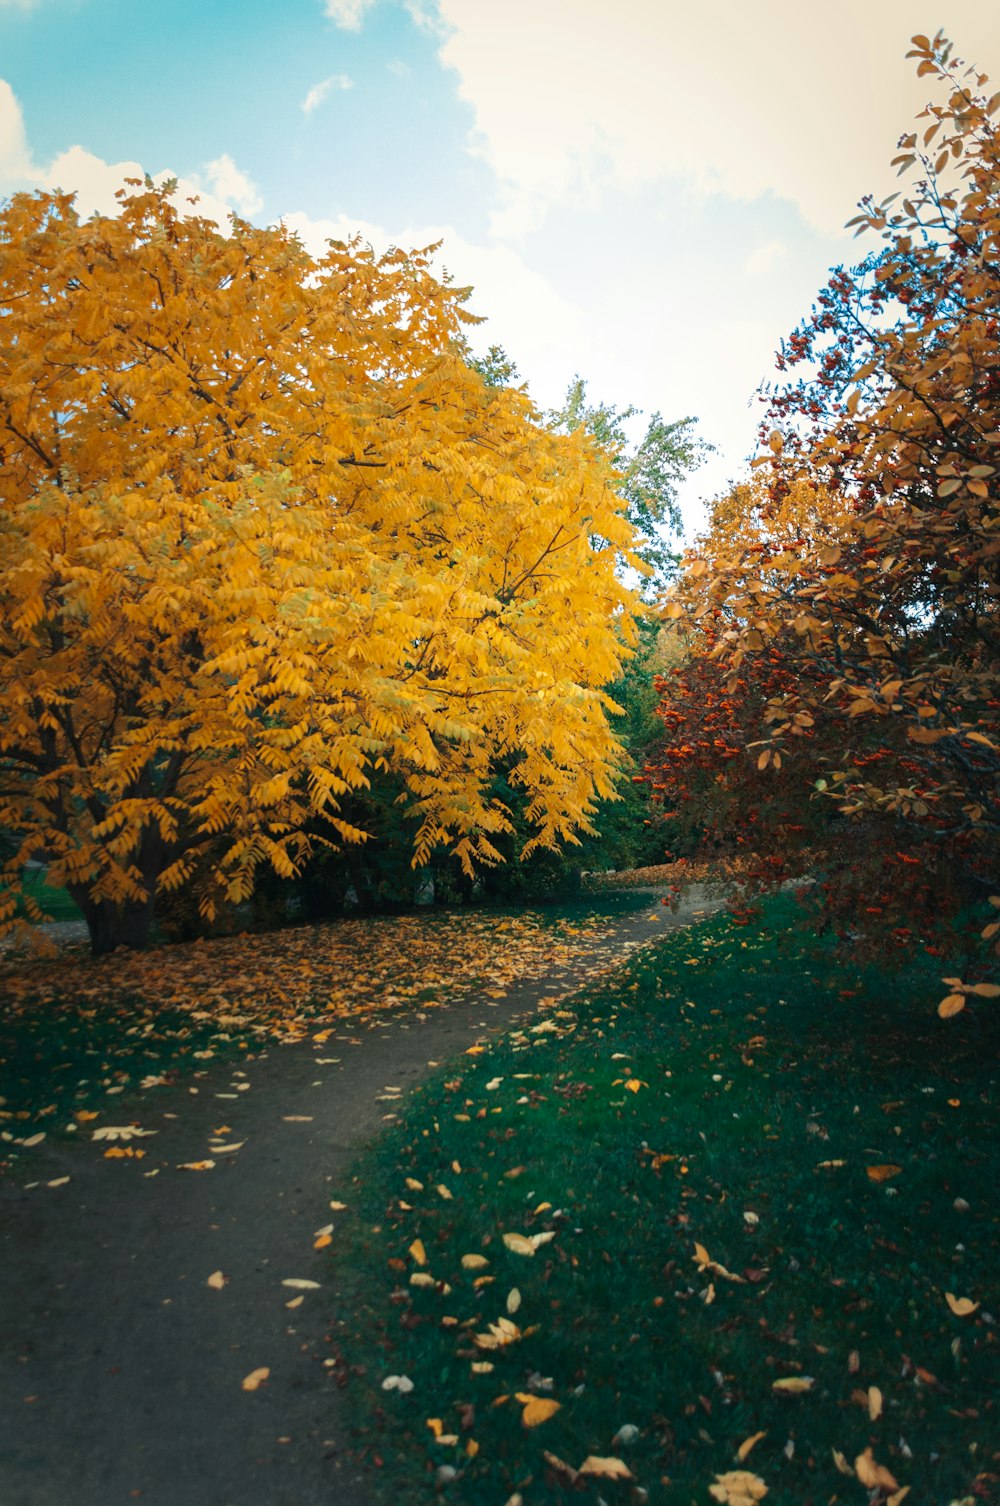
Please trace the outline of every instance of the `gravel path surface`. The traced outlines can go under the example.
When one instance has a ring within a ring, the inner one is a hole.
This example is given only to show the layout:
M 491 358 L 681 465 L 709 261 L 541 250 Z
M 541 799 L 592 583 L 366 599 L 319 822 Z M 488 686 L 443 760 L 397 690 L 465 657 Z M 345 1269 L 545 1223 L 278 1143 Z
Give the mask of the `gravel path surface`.
M 314 1252 L 315 1232 L 339 1217 L 330 1211 L 331 1184 L 341 1181 L 361 1147 L 375 1136 L 394 1106 L 383 1098 L 388 1085 L 408 1090 L 436 1064 L 501 1031 L 547 996 L 573 991 L 584 979 L 581 966 L 516 984 L 500 1002 L 476 999 L 416 1016 L 404 1010 L 338 1026 L 326 1043 L 276 1047 L 237 1068 L 216 1064 L 201 1077 L 129 1099 L 121 1118 L 157 1131 L 144 1159 L 104 1160 L 91 1145 L 60 1142 L 45 1148 L 37 1188 L 0 1187 L 0 1504 L 6 1506 L 357 1506 L 367 1501 L 364 1479 L 351 1467 L 327 1345 L 323 1285 L 329 1280 L 329 1252 Z M 638 947 L 720 905 L 693 892 L 673 917 L 651 896 L 650 909 L 618 918 L 591 958 L 610 967 Z M 227 1142 L 246 1142 L 206 1172 L 180 1170 L 178 1163 L 204 1158 L 209 1133 L 224 1124 Z M 320 1282 L 295 1310 L 285 1305 L 299 1293 L 281 1284 L 290 1277 Z M 244 1376 L 266 1365 L 270 1379 L 252 1394 L 241 1389 Z M 220 1269 L 228 1280 L 221 1291 L 205 1284 Z

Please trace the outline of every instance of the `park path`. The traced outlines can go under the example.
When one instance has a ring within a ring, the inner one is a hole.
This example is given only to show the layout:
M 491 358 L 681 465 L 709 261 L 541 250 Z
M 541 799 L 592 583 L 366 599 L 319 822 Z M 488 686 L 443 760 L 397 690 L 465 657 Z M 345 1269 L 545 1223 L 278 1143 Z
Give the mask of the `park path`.
M 661 908 L 655 894 L 645 910 L 615 918 L 586 960 L 515 983 L 500 1002 L 477 997 L 417 1016 L 409 1009 L 343 1022 L 325 1042 L 274 1047 L 241 1065 L 219 1064 L 198 1078 L 130 1100 L 124 1115 L 158 1131 L 144 1160 L 104 1160 L 87 1146 L 61 1142 L 47 1151 L 41 1176 L 65 1186 L 0 1190 L 0 1506 L 339 1506 L 364 1506 L 368 1496 L 340 1420 L 327 1317 L 332 1261 L 312 1248 L 317 1230 L 344 1219 L 329 1206 L 357 1154 L 400 1105 L 386 1100 L 386 1087 L 409 1090 L 437 1064 L 504 1030 L 547 997 L 566 994 L 652 940 L 719 906 L 693 889 L 676 915 Z M 178 1163 L 203 1157 L 209 1133 L 225 1123 L 228 1141 L 246 1143 L 206 1173 L 179 1170 Z M 290 1277 L 320 1282 L 294 1310 L 285 1305 L 300 1293 L 281 1284 Z M 252 1394 L 241 1389 L 243 1377 L 266 1365 L 270 1379 Z M 222 1291 L 205 1284 L 218 1269 L 228 1278 Z

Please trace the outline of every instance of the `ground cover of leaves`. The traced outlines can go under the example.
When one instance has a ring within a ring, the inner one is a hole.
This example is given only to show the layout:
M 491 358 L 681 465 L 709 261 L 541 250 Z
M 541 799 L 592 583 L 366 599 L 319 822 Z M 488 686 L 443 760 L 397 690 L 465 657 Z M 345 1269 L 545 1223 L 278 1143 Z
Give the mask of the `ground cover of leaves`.
M 102 1116 L 122 1116 L 117 1095 L 169 1083 L 216 1058 L 241 1057 L 267 1043 L 295 1043 L 325 1024 L 374 1022 L 393 1009 L 427 1010 L 474 994 L 488 1002 L 501 999 L 515 981 L 562 967 L 607 966 L 600 943 L 610 935 L 615 915 L 647 902 L 639 897 L 602 898 L 508 914 L 489 909 L 434 911 L 300 927 L 92 958 L 84 945 L 67 946 L 57 958 L 8 957 L 0 961 L 0 1133 L 7 1158 L 47 1136 L 100 1129 Z
M 896 976 L 838 961 L 827 944 L 794 931 L 795 898 L 780 895 L 750 924 L 721 917 L 644 949 L 620 971 L 492 1046 L 474 1049 L 425 1085 L 337 1195 L 347 1209 L 331 1236 L 332 1350 L 354 1429 L 352 1445 L 385 1501 L 513 1506 L 577 1502 L 818 1506 L 838 1502 L 979 1506 L 1000 1500 L 997 1189 L 1000 1185 L 1000 1011 L 986 1001 L 951 1022 L 936 1016 L 940 962 L 921 956 Z

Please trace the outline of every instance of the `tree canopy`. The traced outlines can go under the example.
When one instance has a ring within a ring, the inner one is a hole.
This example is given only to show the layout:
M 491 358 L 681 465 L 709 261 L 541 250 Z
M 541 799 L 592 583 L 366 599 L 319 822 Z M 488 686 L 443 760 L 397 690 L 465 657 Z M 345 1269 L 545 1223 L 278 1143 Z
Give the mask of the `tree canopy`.
M 880 236 L 881 245 L 853 270 L 839 268 L 779 355 L 780 384 L 769 394 L 758 477 L 716 506 L 710 531 L 687 558 L 682 584 L 666 610 L 719 672 L 716 691 L 740 702 L 741 735 L 730 762 L 708 739 L 702 764 L 723 791 L 737 778 L 773 850 L 777 877 L 802 868 L 806 827 L 820 834 L 825 876 L 851 892 L 855 925 L 879 930 L 985 899 L 994 881 L 1000 814 L 1000 136 L 996 121 L 1000 95 L 984 97 L 985 78 L 959 64 L 941 36 L 913 38 L 919 74 L 935 78 L 944 95 L 923 112 L 921 132 L 905 135 L 895 164 L 918 179 L 906 195 L 861 204 L 858 229 Z M 815 802 L 829 807 L 827 820 L 800 814 Z M 800 813 L 789 829 L 788 798 L 797 791 Z M 665 711 L 684 710 L 667 689 Z
M 18 195 L 0 214 L 0 445 L 3 451 L 0 588 L 0 826 L 9 842 L 0 919 L 12 925 L 23 864 L 40 857 L 86 912 L 95 949 L 144 939 L 156 897 L 199 875 L 201 909 L 248 895 L 261 864 L 291 875 L 316 843 L 361 844 L 367 832 L 343 814 L 352 794 L 391 771 L 412 824 L 414 863 L 447 845 L 466 869 L 494 861 L 511 817 L 493 787 L 496 764 L 524 795 L 528 853 L 587 831 L 597 798 L 611 794 L 618 748 L 604 691 L 629 650 L 632 595 L 615 570 L 635 538 L 606 457 L 585 431 L 556 434 L 519 391 L 487 381 L 461 356 L 466 292 L 434 279 L 427 252 L 376 254 L 359 244 L 335 244 L 315 259 L 284 228 L 258 229 L 236 218 L 229 233 L 174 206 L 168 188 L 131 182 L 118 215 L 81 222 L 68 195 Z

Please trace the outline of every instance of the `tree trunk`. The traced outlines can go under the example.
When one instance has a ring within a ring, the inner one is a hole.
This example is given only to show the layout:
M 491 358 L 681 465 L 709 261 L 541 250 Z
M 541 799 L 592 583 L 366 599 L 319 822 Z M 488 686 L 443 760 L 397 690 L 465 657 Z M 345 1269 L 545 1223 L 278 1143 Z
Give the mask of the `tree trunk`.
M 106 901 L 94 901 L 84 889 L 72 886 L 69 891 L 83 913 L 89 931 L 92 954 L 96 956 L 104 955 L 122 946 L 132 949 L 142 949 L 147 943 L 153 915 L 153 894 L 145 901 L 116 904 Z

